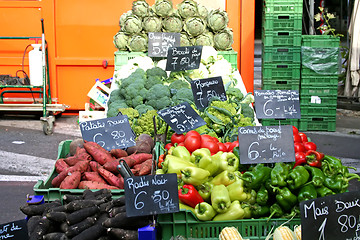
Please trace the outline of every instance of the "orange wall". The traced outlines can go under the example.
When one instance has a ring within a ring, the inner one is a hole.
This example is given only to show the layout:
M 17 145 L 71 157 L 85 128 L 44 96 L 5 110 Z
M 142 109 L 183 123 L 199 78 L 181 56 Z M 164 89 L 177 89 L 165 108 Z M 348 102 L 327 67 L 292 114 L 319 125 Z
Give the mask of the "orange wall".
M 118 22 L 121 14 L 131 9 L 132 1 L 110 0 L 76 0 L 10 1 L 0 0 L 0 21 L 3 25 L 0 29 L 0 36 L 41 36 L 41 24 L 40 19 L 44 17 L 45 37 L 48 44 L 50 71 L 51 90 L 53 98 L 57 98 L 59 103 L 70 105 L 70 110 L 82 110 L 87 99 L 87 94 L 97 78 L 102 80 L 112 77 L 114 69 L 114 54 L 116 50 L 112 42 L 114 34 L 119 30 Z M 253 91 L 254 19 L 254 10 L 255 0 L 227 0 L 225 6 L 230 18 L 229 26 L 234 30 L 234 50 L 238 52 L 238 62 L 239 69 L 248 91 Z M 16 40 L 0 40 L 0 74 L 10 74 L 15 75 L 16 70 L 21 69 L 22 54 L 25 48 L 32 41 Z M 104 68 L 102 64 L 103 60 L 108 60 L 108 67 Z M 156 0 L 148 0 L 149 5 L 153 5 Z M 174 5 L 183 0 L 173 0 Z M 24 63 L 28 64 L 27 55 Z M 25 71 L 29 71 L 26 65 Z

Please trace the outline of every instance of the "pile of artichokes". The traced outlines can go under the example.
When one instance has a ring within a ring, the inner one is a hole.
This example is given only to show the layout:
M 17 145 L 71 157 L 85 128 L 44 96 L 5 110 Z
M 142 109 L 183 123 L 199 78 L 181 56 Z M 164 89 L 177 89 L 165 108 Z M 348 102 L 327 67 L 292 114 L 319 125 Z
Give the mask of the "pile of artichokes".
M 127 12 L 122 14 L 119 21 L 120 31 L 115 34 L 113 42 L 116 48 L 121 51 L 146 52 L 148 47 L 148 32 L 176 32 L 181 33 L 181 37 L 180 42 L 181 46 L 192 46 L 194 45 L 211 46 L 220 51 L 230 50 L 233 42 L 233 33 L 231 29 L 227 27 L 229 19 L 226 11 L 218 9 L 209 10 L 205 7 L 192 0 L 184 0 L 174 8 L 171 0 L 156 0 L 152 7 L 144 0 L 135 0 L 132 4 L 132 9 Z

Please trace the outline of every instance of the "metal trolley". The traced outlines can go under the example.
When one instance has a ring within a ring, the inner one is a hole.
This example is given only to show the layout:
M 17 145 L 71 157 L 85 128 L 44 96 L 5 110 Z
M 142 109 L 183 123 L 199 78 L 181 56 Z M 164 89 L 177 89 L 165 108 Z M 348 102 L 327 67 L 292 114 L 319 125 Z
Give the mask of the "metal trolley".
M 47 135 L 52 134 L 54 125 L 55 119 L 54 115 L 64 112 L 69 106 L 63 104 L 59 104 L 53 103 L 51 96 L 50 82 L 48 60 L 48 52 L 47 50 L 44 32 L 44 22 L 41 18 L 42 30 L 42 37 L 0 37 L 0 41 L 2 39 L 17 40 L 15 39 L 26 40 L 41 40 L 42 48 L 42 66 L 43 84 L 40 86 L 36 86 L 30 85 L 29 81 L 23 84 L 14 84 L 16 85 L 8 84 L 0 84 L 0 89 L 6 89 L 1 92 L 0 97 L 0 111 L 5 111 L 38 112 L 42 112 L 42 116 L 40 119 L 43 124 L 43 132 Z M 29 93 L 33 94 L 35 93 L 39 94 L 40 98 L 35 99 L 34 96 L 32 103 L 23 103 L 28 101 L 28 99 L 20 98 L 10 98 L 15 103 L 4 103 L 5 101 L 4 94 L 9 94 L 11 93 Z

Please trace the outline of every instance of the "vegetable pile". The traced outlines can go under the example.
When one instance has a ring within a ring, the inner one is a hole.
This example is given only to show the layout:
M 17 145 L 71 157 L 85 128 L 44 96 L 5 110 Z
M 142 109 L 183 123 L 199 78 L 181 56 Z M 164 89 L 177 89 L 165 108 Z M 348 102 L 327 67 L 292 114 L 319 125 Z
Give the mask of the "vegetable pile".
M 192 0 L 185 0 L 178 4 L 175 9 L 171 0 L 156 0 L 154 5 L 150 6 L 145 0 L 135 0 L 132 5 L 132 9 L 121 15 L 119 22 L 120 27 L 120 31 L 116 33 L 113 40 L 115 47 L 122 51 L 146 52 L 148 47 L 148 32 L 176 32 L 181 33 L 181 46 L 190 46 L 194 45 L 211 46 L 219 51 L 230 50 L 233 42 L 233 34 L 232 29 L 228 27 L 228 15 L 226 11 L 218 9 L 210 10 Z
M 151 219 L 143 216 L 139 217 L 126 217 L 125 195 L 123 195 L 116 199 L 112 198 L 111 190 L 105 189 L 96 191 L 85 190 L 82 195 L 77 195 L 67 194 L 63 196 L 62 201 L 58 200 L 51 202 L 38 205 L 24 205 L 19 208 L 28 218 L 27 226 L 30 240 L 38 239 L 51 240 L 63 240 L 72 239 L 76 240 L 121 239 L 134 240 L 138 239 L 138 228 L 145 227 L 151 223 Z

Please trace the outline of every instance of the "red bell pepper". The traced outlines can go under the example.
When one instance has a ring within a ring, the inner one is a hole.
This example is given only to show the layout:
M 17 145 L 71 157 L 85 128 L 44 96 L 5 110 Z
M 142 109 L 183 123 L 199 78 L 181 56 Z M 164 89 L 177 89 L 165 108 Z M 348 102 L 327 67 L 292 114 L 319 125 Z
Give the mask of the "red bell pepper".
M 185 184 L 178 190 L 179 200 L 189 206 L 195 208 L 196 205 L 201 202 L 205 202 L 204 201 L 198 192 L 193 185 L 189 184 Z
M 317 167 L 320 168 L 322 163 L 322 159 L 324 158 L 324 153 L 313 150 L 310 150 L 306 152 L 306 158 L 307 164 L 308 164 L 313 167 Z
M 296 152 L 295 155 L 295 164 L 293 168 L 294 168 L 299 165 L 303 165 L 307 163 L 306 158 L 306 154 L 303 152 Z

